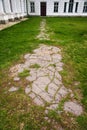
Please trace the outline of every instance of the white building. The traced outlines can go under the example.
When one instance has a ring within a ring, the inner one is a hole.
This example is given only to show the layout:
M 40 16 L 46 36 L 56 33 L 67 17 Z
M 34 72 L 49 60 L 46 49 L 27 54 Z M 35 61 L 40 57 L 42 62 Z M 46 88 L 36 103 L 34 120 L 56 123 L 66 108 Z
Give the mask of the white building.
M 48 16 L 87 16 L 87 0 L 28 0 L 28 14 L 30 15 L 45 16 L 43 15 Z
M 5 22 L 9 20 L 14 20 L 15 18 L 19 18 L 23 17 L 27 15 L 36 16 L 87 16 L 87 0 L 0 0 L 0 21 L 5 21 Z
M 13 20 L 21 18 L 27 15 L 26 4 L 26 0 L 0 0 L 0 21 L 1 23 L 5 23 L 11 20 L 11 21 L 15 21 Z

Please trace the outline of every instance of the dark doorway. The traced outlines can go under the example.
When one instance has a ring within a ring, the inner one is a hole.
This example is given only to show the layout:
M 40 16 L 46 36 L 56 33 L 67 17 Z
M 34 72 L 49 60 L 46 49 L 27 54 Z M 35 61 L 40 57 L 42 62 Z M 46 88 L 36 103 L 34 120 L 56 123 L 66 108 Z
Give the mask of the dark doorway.
M 46 2 L 41 2 L 41 16 L 46 16 Z

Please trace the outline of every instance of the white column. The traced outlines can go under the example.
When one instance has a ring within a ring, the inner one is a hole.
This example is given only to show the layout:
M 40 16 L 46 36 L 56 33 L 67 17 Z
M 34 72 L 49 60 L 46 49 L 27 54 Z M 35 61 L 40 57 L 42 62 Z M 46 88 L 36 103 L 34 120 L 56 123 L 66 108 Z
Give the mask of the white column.
M 21 5 L 21 0 L 19 0 L 19 12 L 21 13 L 22 10 Z
M 59 1 L 58 10 L 58 14 L 62 14 L 64 11 L 64 1 Z
M 21 4 L 20 0 L 15 0 L 16 6 L 16 16 L 14 17 L 19 18 L 21 17 Z
M 2 0 L 0 0 L 0 13 L 4 13 L 4 10 Z
M 30 14 L 30 1 L 28 0 L 28 14 Z M 38 9 L 38 13 L 40 16 L 40 4 L 38 8 L 37 11 Z M 36 5 L 38 6 L 38 2 Z
M 24 17 L 27 13 L 26 5 L 26 0 L 21 0 L 22 9 L 21 7 L 22 14 Z M 27 0 L 27 4 L 29 4 L 28 2 Z M 28 8 L 29 5 L 27 5 Z
M 26 13 L 26 0 L 24 0 L 24 13 Z
M 24 10 L 24 5 L 23 0 L 21 0 L 21 11 L 23 14 Z
M 17 13 L 16 1 L 17 0 L 12 0 L 12 5 L 13 13 Z
M 20 8 L 22 14 L 22 0 L 20 0 Z
M 4 6 L 6 6 L 4 2 L 5 1 L 0 0 L 0 23 L 7 23 L 8 21 L 8 15 L 6 13 L 6 9 L 8 9 Z
M 3 1 L 4 3 L 6 13 L 11 13 L 11 9 L 10 5 L 9 0 L 5 0 Z
M 20 13 L 22 19 L 23 15 L 24 17 L 23 6 L 23 2 L 24 1 L 20 0 L 20 9 L 21 15 Z
M 76 3 L 77 2 L 74 2 L 73 7 L 73 15 L 75 13 Z
M 69 6 L 69 2 L 67 2 L 66 11 L 67 14 L 68 12 Z
M 79 4 L 78 8 L 78 12 L 81 14 L 83 14 L 84 1 L 80 1 Z
M 19 10 L 18 7 L 18 0 L 15 0 L 15 8 L 16 6 L 15 10 L 16 8 L 16 12 L 17 14 Z

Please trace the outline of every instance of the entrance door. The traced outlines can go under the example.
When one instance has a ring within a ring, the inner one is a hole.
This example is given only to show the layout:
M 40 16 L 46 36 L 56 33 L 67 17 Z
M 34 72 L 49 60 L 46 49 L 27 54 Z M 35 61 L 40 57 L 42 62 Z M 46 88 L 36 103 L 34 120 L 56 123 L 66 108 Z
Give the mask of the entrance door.
M 41 2 L 41 16 L 46 16 L 46 2 Z

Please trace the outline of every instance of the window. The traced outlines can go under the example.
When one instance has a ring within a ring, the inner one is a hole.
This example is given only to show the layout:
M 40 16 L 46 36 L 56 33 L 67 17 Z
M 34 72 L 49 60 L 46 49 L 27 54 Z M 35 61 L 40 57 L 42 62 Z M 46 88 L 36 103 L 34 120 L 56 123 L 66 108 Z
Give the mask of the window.
M 12 2 L 13 1 L 9 0 L 10 4 L 11 13 L 12 12 L 13 12 L 12 6 Z
M 59 3 L 58 2 L 54 2 L 54 12 L 58 12 L 58 7 Z
M 34 2 L 30 2 L 30 5 L 31 13 L 34 13 L 35 11 L 35 3 Z
M 77 14 L 78 6 L 78 2 L 76 2 L 75 11 Z
M 70 0 L 69 5 L 69 7 L 68 12 L 72 13 L 73 11 L 74 0 Z
M 65 2 L 64 5 L 64 12 L 66 12 L 67 4 L 67 2 Z
M 83 13 L 87 13 L 87 2 L 84 2 Z

